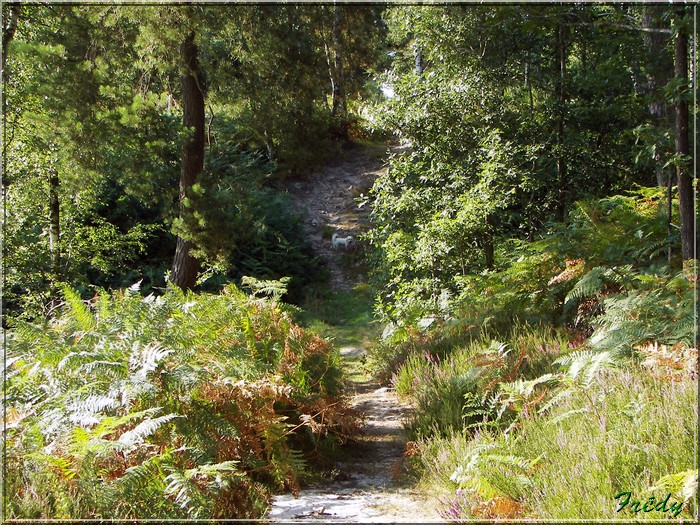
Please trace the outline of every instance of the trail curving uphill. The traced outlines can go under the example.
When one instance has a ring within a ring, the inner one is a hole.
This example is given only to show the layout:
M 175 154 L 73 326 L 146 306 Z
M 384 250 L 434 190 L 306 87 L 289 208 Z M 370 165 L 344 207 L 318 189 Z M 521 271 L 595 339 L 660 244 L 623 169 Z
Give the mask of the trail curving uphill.
M 407 448 L 402 422 L 411 408 L 399 400 L 393 390 L 372 380 L 350 382 L 349 386 L 350 404 L 365 415 L 364 433 L 345 447 L 345 459 L 336 462 L 332 476 L 302 490 L 297 498 L 290 494 L 276 495 L 267 518 L 273 522 L 288 523 L 298 521 L 381 523 L 417 523 L 444 522 L 433 504 L 415 490 L 399 481 Z M 315 250 L 327 263 L 331 273 L 331 289 L 349 292 L 355 284 L 340 262 L 343 248 L 332 248 L 330 236 L 334 232 L 343 237 L 350 235 L 355 238 L 369 227 L 368 210 L 359 208 L 354 199 L 362 193 L 367 193 L 375 178 L 386 171 L 387 147 L 378 148 L 356 148 L 344 157 L 315 172 L 307 180 L 294 182 L 290 189 L 297 210 L 305 214 L 305 227 L 308 238 Z M 347 347 L 339 351 L 348 365 L 361 359 L 364 354 L 363 348 Z
M 304 228 L 306 236 L 315 251 L 326 263 L 330 271 L 330 287 L 334 290 L 350 291 L 354 283 L 340 263 L 342 255 L 348 250 L 356 250 L 359 234 L 367 230 L 369 226 L 369 210 L 365 207 L 359 207 L 356 199 L 362 194 L 366 195 L 377 177 L 386 171 L 386 146 L 363 147 L 355 146 L 352 150 L 344 152 L 343 156 L 315 171 L 304 180 L 294 182 L 290 184 L 289 190 L 295 210 L 304 215 Z M 332 247 L 331 239 L 334 232 L 340 237 L 352 236 L 353 240 L 348 247 Z

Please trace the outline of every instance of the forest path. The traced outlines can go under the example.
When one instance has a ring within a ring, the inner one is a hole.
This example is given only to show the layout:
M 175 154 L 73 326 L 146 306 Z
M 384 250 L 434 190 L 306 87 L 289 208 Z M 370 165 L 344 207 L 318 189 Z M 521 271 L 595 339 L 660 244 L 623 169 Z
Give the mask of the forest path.
M 360 208 L 355 199 L 362 194 L 366 195 L 377 177 L 386 172 L 387 146 L 383 145 L 374 146 L 355 146 L 324 166 L 316 170 L 303 180 L 292 182 L 289 186 L 289 191 L 295 211 L 303 214 L 305 235 L 315 251 L 325 262 L 330 272 L 330 286 L 331 290 L 350 291 L 355 283 L 342 263 L 343 254 L 356 249 L 358 235 L 369 228 L 369 210 L 365 207 Z M 333 232 L 340 237 L 352 236 L 354 240 L 347 249 L 342 247 L 332 249 L 331 240 Z
M 355 441 L 343 446 L 343 459 L 336 462 L 330 477 L 317 482 L 301 490 L 297 498 L 290 494 L 279 495 L 274 498 L 268 519 L 285 523 L 297 520 L 313 521 L 375 523 L 420 523 L 443 522 L 434 505 L 430 506 L 424 495 L 400 480 L 406 448 L 406 441 L 402 426 L 402 419 L 410 408 L 398 400 L 392 390 L 371 380 L 353 383 L 350 387 L 351 405 L 365 415 L 364 432 Z M 341 351 L 345 357 L 362 355 L 361 349 L 348 347 Z
M 407 445 L 402 423 L 411 407 L 400 401 L 393 390 L 359 374 L 349 374 L 348 392 L 350 405 L 364 415 L 364 432 L 342 448 L 342 458 L 337 460 L 330 475 L 302 489 L 298 497 L 288 494 L 275 496 L 267 518 L 273 522 L 316 521 L 339 522 L 416 523 L 443 522 L 436 509 L 423 495 L 400 479 Z M 369 227 L 368 209 L 358 208 L 355 198 L 369 190 L 375 178 L 386 171 L 387 146 L 358 147 L 348 152 L 340 159 L 316 171 L 306 180 L 292 183 L 290 190 L 298 211 L 306 213 L 305 226 L 308 238 L 315 250 L 327 263 L 331 273 L 330 288 L 335 291 L 350 292 L 356 283 L 342 260 L 345 252 L 342 248 L 332 249 L 330 237 L 334 231 L 341 237 L 351 235 L 355 238 Z M 362 368 L 361 362 L 365 352 L 361 347 L 347 346 L 340 349 L 344 367 L 349 370 Z

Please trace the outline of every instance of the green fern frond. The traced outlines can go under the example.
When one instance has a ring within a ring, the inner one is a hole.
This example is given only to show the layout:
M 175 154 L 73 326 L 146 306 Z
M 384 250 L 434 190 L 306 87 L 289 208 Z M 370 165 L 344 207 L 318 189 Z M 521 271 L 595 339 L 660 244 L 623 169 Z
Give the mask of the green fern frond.
M 68 458 L 45 453 L 42 449 L 41 451 L 31 452 L 25 455 L 24 460 L 39 466 L 48 466 L 58 475 L 65 480 L 71 480 L 76 476 L 77 471 L 73 466 L 72 461 Z
M 680 274 L 673 276 L 662 274 L 642 274 L 634 276 L 638 287 L 627 292 L 606 297 L 603 303 L 604 313 L 595 322 L 595 331 L 589 342 L 595 350 L 630 353 L 634 346 L 652 341 L 667 344 L 684 343 L 692 346 L 694 342 L 694 301 L 688 280 Z
M 669 240 L 667 239 L 661 239 L 656 241 L 645 239 L 645 241 L 639 249 L 633 253 L 632 257 L 637 260 L 646 260 L 650 261 L 660 256 L 661 253 L 668 250 Z
M 559 365 L 565 368 L 571 366 L 572 363 L 579 360 L 584 360 L 589 359 L 595 355 L 595 352 L 588 350 L 579 350 L 563 355 L 554 360 L 552 364 Z
M 10 457 L 21 458 L 24 470 L 11 490 L 37 491 L 50 479 L 52 498 L 63 501 L 62 517 L 93 516 L 118 519 L 141 517 L 215 517 L 223 497 L 231 499 L 231 485 L 247 478 L 245 472 L 263 467 L 255 482 L 294 488 L 307 463 L 302 451 L 326 437 L 324 431 L 311 438 L 303 430 L 295 431 L 292 444 L 289 423 L 280 419 L 283 415 L 295 421 L 306 412 L 309 399 L 320 394 L 314 386 L 325 380 L 332 359 L 331 348 L 308 336 L 268 299 L 253 300 L 235 287 L 219 295 L 195 294 L 170 289 L 160 296 L 143 297 L 134 289 L 101 294 L 93 307 L 81 301 L 77 293 L 67 291 L 66 306 L 53 324 L 22 326 L 12 334 L 12 352 L 7 362 L 8 396 L 13 423 L 7 444 Z M 276 368 L 285 345 L 305 359 L 284 363 L 291 371 L 286 375 Z M 243 379 L 252 384 L 264 376 L 266 387 L 241 393 L 234 386 Z M 224 505 L 246 507 L 240 512 L 256 512 L 247 506 L 260 503 L 226 501 Z M 273 403 L 283 389 L 287 400 L 282 408 Z M 336 398 L 317 397 L 332 406 Z M 300 386 L 310 385 L 298 397 Z M 274 413 L 258 411 L 263 405 Z M 170 451 L 173 442 L 182 448 Z
M 136 496 L 147 487 L 155 484 L 164 490 L 165 486 L 163 483 L 158 483 L 158 480 L 163 478 L 163 465 L 173 460 L 167 450 L 165 453 L 153 456 L 139 464 L 128 468 L 118 482 L 122 487 L 121 493 L 128 499 L 130 495 Z
M 102 355 L 98 353 L 93 351 L 78 351 L 67 353 L 58 363 L 56 367 L 59 372 L 66 367 L 73 361 L 77 361 L 81 363 L 92 361 L 101 356 Z M 111 364 L 113 364 L 121 366 L 121 363 L 112 362 Z
M 120 443 L 114 440 L 101 438 L 95 433 L 85 428 L 76 426 L 72 430 L 67 441 L 67 449 L 72 457 L 82 460 L 88 456 L 103 457 L 107 457 L 118 451 L 122 451 L 125 447 Z
M 110 378 L 116 378 L 123 377 L 125 369 L 124 363 L 115 361 L 99 360 L 92 360 L 84 363 L 79 367 L 76 370 L 88 376 L 95 375 Z
M 15 356 L 9 357 L 3 361 L 0 365 L 0 369 L 4 378 L 8 379 L 15 373 L 19 373 L 19 370 L 11 371 L 12 368 L 15 363 L 27 357 L 26 355 L 17 355 Z
M 141 284 L 143 280 L 141 279 L 133 284 L 127 288 L 127 292 L 128 294 L 137 295 L 139 294 L 141 288 Z
M 557 359 L 553 362 L 567 369 L 565 374 L 564 381 L 569 381 L 589 389 L 600 370 L 613 370 L 618 368 L 628 359 L 624 354 L 619 351 L 606 351 L 598 352 L 590 350 L 577 351 Z M 550 408 L 551 404 L 547 404 L 544 408 Z
M 163 494 L 174 498 L 174 502 L 190 516 L 197 519 L 202 511 L 201 506 L 197 505 L 197 497 L 199 489 L 192 479 L 185 473 L 172 468 L 170 474 L 163 480 L 167 484 Z
M 206 376 L 207 372 L 205 367 L 192 363 L 185 362 L 174 368 L 169 370 L 164 370 L 160 378 L 173 386 L 172 387 L 182 391 L 187 392 Z
M 246 474 L 241 471 L 237 461 L 226 461 L 214 464 L 205 464 L 183 471 L 169 468 L 171 473 L 164 480 L 167 485 L 164 492 L 167 496 L 171 496 L 179 506 L 187 511 L 188 515 L 194 518 L 210 513 L 216 492 L 228 487 L 231 483 L 244 478 Z M 204 481 L 207 491 L 199 485 Z M 215 494 L 207 493 L 213 490 Z
M 114 433 L 120 426 L 131 424 L 132 421 L 143 418 L 147 418 L 161 410 L 161 407 L 155 407 L 136 412 L 131 412 L 121 416 L 103 416 L 97 426 L 92 431 L 93 434 L 99 437 Z
M 579 414 L 588 413 L 590 408 L 584 407 L 567 411 L 551 419 L 546 422 L 547 425 L 556 426 L 561 422 L 566 420 L 575 415 Z
M 573 392 L 570 388 L 561 388 L 556 394 L 539 408 L 538 413 L 540 414 L 544 414 L 550 410 L 550 409 L 559 405 L 567 398 L 571 396 Z M 566 377 L 562 379 L 562 383 L 571 379 Z
M 75 291 L 68 287 L 63 287 L 63 293 L 70 313 L 71 319 L 75 321 L 80 330 L 87 332 L 91 331 L 95 328 L 97 323 L 95 318 L 89 307 L 80 297 Z
M 458 466 L 451 476 L 449 481 L 453 481 L 460 488 L 474 491 L 485 499 L 490 499 L 500 495 L 500 492 L 488 478 L 486 477 L 473 474 L 468 474 L 463 471 L 461 466 Z
M 677 497 L 681 498 L 684 503 L 697 495 L 698 485 L 698 469 L 693 470 L 688 470 L 666 475 L 656 481 L 654 485 L 648 489 L 649 492 L 660 491 L 671 492 Z
M 101 322 L 105 321 L 111 317 L 113 312 L 113 303 L 112 298 L 108 292 L 104 291 L 99 294 L 97 301 L 96 308 L 96 318 Z
M 527 400 L 533 395 L 535 388 L 541 385 L 553 386 L 559 382 L 560 377 L 552 373 L 548 373 L 536 378 L 532 380 L 524 380 L 520 379 L 513 382 L 500 384 L 500 388 L 502 393 L 510 398 Z
M 498 444 L 491 442 L 477 444 L 472 450 L 467 462 L 460 464 L 451 475 L 450 479 L 460 487 L 476 491 L 482 497 L 488 499 L 498 496 L 505 495 L 511 497 L 532 487 L 532 481 L 529 475 L 535 465 L 540 461 L 541 457 L 532 460 L 509 454 L 502 454 L 497 452 Z
M 597 295 L 601 293 L 606 283 L 605 278 L 606 268 L 600 267 L 595 267 L 581 278 L 574 286 L 565 298 L 564 303 L 565 307 L 585 297 Z
M 497 394 L 493 391 L 486 392 L 481 398 L 471 391 L 469 391 L 464 396 L 465 401 L 462 414 L 463 419 L 475 416 L 484 416 L 495 412 L 497 405 Z
M 145 378 L 149 372 L 155 371 L 161 360 L 174 352 L 172 349 L 164 349 L 162 345 L 158 342 L 152 342 L 142 347 L 139 341 L 135 341 L 133 345 L 131 353 L 129 357 L 129 367 L 135 377 Z
M 120 436 L 118 441 L 128 447 L 132 447 L 143 442 L 145 438 L 157 431 L 162 425 L 178 417 L 185 417 L 175 414 L 169 414 L 155 418 L 147 418 L 136 426 L 135 428 L 126 432 Z
M 278 280 L 263 280 L 257 279 L 251 276 L 244 276 L 241 280 L 241 284 L 251 290 L 252 295 L 257 296 L 263 295 L 264 296 L 270 297 L 276 302 L 280 300 L 283 295 L 287 293 L 288 285 L 291 279 L 290 277 L 284 277 Z
M 595 267 L 578 281 L 564 299 L 564 307 L 569 308 L 575 303 L 586 297 L 597 296 L 603 292 L 606 287 L 613 284 L 623 288 L 630 285 L 633 280 L 637 277 L 637 272 L 632 269 L 631 265 L 616 267 Z
M 80 426 L 91 426 L 100 422 L 100 418 L 95 415 L 107 409 L 114 409 L 119 405 L 119 401 L 113 397 L 96 394 L 92 394 L 87 397 L 69 403 L 66 407 L 69 414 L 69 420 L 73 423 Z
M 190 469 L 184 472 L 189 477 L 203 476 L 206 477 L 213 477 L 222 474 L 234 474 L 240 477 L 246 475 L 240 470 L 239 461 L 231 460 L 226 461 L 214 464 L 207 464 L 201 465 L 193 469 Z
M 482 456 L 482 459 L 483 464 L 497 464 L 520 470 L 521 471 L 526 472 L 530 471 L 535 464 L 541 459 L 537 458 L 534 460 L 529 460 L 518 456 L 498 454 L 489 454 Z

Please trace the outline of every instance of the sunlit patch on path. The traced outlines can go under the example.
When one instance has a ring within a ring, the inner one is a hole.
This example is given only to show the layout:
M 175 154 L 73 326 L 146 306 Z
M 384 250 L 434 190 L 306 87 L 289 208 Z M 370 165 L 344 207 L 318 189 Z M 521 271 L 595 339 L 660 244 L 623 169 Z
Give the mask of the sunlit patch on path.
M 365 378 L 361 372 L 352 373 L 348 389 L 351 405 L 364 415 L 364 433 L 344 447 L 344 460 L 337 461 L 330 476 L 302 490 L 297 498 L 290 494 L 276 495 L 267 518 L 278 522 L 314 521 L 418 523 L 443 522 L 435 506 L 427 501 L 424 495 L 399 480 L 407 444 L 402 423 L 410 407 L 399 400 L 393 390 Z M 351 235 L 355 238 L 369 226 L 369 209 L 358 206 L 355 198 L 368 191 L 375 178 L 386 171 L 385 156 L 368 150 L 358 150 L 355 155 L 350 155 L 311 174 L 308 179 L 293 183 L 290 189 L 297 210 L 305 214 L 306 234 L 314 249 L 327 262 L 331 275 L 329 289 L 351 293 L 355 284 L 339 261 L 345 250 L 333 250 L 330 240 L 331 231 L 341 236 Z M 359 370 L 365 352 L 360 344 L 338 349 L 347 370 Z M 396 151 L 401 147 L 395 145 L 391 150 Z
M 350 452 L 346 461 L 337 463 L 332 479 L 301 491 L 298 499 L 289 493 L 275 497 L 268 518 L 274 521 L 306 520 L 368 522 L 410 522 L 414 523 L 443 522 L 434 506 L 429 505 L 419 493 L 395 480 L 394 476 L 399 468 L 406 448 L 406 442 L 402 427 L 402 419 L 410 408 L 399 401 L 392 389 L 384 387 L 373 381 L 353 382 L 351 404 L 365 415 L 364 435 L 358 437 L 357 442 L 349 445 Z M 344 359 L 356 358 L 362 355 L 362 349 L 355 347 L 346 347 L 340 351 Z

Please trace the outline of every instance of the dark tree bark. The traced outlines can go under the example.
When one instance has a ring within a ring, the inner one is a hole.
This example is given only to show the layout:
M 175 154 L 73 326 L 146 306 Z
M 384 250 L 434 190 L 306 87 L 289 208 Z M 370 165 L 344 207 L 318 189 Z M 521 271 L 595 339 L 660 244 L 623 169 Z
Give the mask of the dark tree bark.
M 682 88 L 677 95 L 675 111 L 675 141 L 676 153 L 680 158 L 676 168 L 681 228 L 681 247 L 683 260 L 695 259 L 696 239 L 694 221 L 694 195 L 693 184 L 687 160 L 689 153 L 689 121 L 688 104 L 684 97 L 688 80 L 688 34 L 685 25 L 685 7 L 678 7 L 676 13 L 679 26 L 674 44 L 674 58 L 675 76 Z
M 651 116 L 652 125 L 659 128 L 670 128 L 672 115 L 667 106 L 663 89 L 674 75 L 674 69 L 673 58 L 668 50 L 669 33 L 665 32 L 666 28 L 662 18 L 666 10 L 665 6 L 647 4 L 643 5 L 642 27 L 646 30 L 643 34 L 643 39 L 647 52 L 647 88 L 649 99 L 648 109 Z M 667 251 L 667 260 L 670 265 L 673 256 L 672 237 L 673 232 L 672 217 L 672 190 L 674 183 L 673 173 L 664 165 L 664 159 L 658 147 L 654 162 L 654 169 L 656 184 L 660 187 L 666 187 L 667 193 L 667 232 L 669 240 Z
M 558 221 L 564 221 L 566 205 L 567 167 L 565 157 L 565 129 L 566 107 L 566 53 L 565 24 L 563 18 L 558 23 L 557 30 L 556 51 L 557 55 L 556 59 L 558 79 L 557 86 L 557 104 L 558 108 L 557 127 L 557 188 L 558 192 L 557 199 L 556 217 Z
M 490 270 L 494 268 L 495 261 L 494 252 L 494 247 L 493 222 L 489 216 L 487 216 L 485 221 L 486 227 L 484 235 L 484 251 L 486 268 Z
M 58 174 L 55 168 L 51 167 L 49 173 L 49 248 L 51 259 L 52 270 L 55 278 L 59 280 L 60 274 L 61 261 L 60 238 L 60 203 L 58 193 L 60 182 Z
M 184 205 L 184 200 L 189 190 L 193 186 L 203 169 L 204 159 L 205 133 L 205 107 L 204 94 L 201 87 L 198 59 L 198 51 L 194 41 L 195 36 L 194 32 L 190 32 L 183 42 L 180 50 L 183 67 L 183 72 L 181 80 L 183 109 L 183 124 L 192 134 L 183 145 L 181 155 L 181 168 L 179 188 L 180 212 L 181 217 L 187 212 Z M 199 266 L 199 261 L 189 253 L 195 245 L 190 241 L 178 236 L 175 255 L 170 276 L 170 281 L 185 291 L 194 287 Z
M 343 118 L 347 115 L 344 72 L 343 63 L 344 54 L 341 31 L 342 21 L 342 5 L 334 4 L 333 16 L 332 39 L 334 50 L 333 70 L 335 78 L 332 81 L 332 108 L 331 113 L 333 117 L 338 117 Z
M 643 9 L 642 27 L 648 30 L 642 34 L 648 57 L 647 72 L 647 90 L 649 94 L 649 102 L 648 107 L 653 126 L 662 127 L 671 126 L 671 116 L 667 106 L 663 90 L 674 74 L 673 57 L 667 52 L 668 46 L 669 34 L 662 31 L 655 31 L 665 29 L 662 16 L 666 11 L 666 7 L 661 5 L 650 5 L 644 4 Z M 667 186 L 670 174 L 668 170 L 664 168 L 660 154 L 657 154 L 655 169 L 656 182 L 659 187 Z
M 329 109 L 332 115 L 333 109 L 333 98 L 335 91 L 336 93 L 335 85 L 334 60 L 333 60 L 330 47 L 326 38 L 325 31 L 323 37 L 324 48 L 328 70 L 328 74 L 331 88 L 331 99 Z
M 18 20 L 20 12 L 20 4 L 15 3 L 10 5 L 7 22 L 3 25 L 2 48 L 2 74 L 5 75 L 5 69 L 6 59 L 10 42 L 13 40 L 17 27 Z

